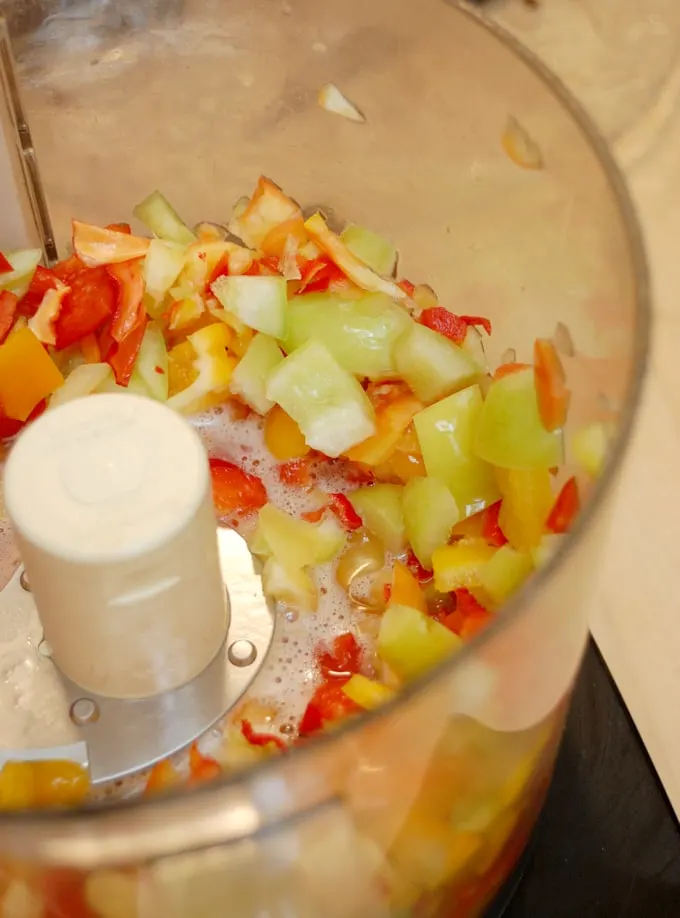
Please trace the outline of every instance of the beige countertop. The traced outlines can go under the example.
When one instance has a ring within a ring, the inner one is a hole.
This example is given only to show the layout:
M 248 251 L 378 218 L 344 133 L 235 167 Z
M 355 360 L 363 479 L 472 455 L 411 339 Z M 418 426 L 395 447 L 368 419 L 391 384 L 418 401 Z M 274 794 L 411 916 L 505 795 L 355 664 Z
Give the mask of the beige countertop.
M 676 334 L 680 333 L 680 75 L 680 4 L 675 0 L 541 0 L 535 9 L 518 0 L 490 3 L 484 11 L 516 36 L 550 66 L 583 103 L 610 143 L 628 180 L 644 230 L 652 278 L 655 320 L 652 357 L 642 410 L 619 489 L 601 583 L 593 604 L 592 631 L 660 775 L 676 814 L 680 815 L 680 583 L 680 486 L 675 480 L 680 452 L 680 362 Z

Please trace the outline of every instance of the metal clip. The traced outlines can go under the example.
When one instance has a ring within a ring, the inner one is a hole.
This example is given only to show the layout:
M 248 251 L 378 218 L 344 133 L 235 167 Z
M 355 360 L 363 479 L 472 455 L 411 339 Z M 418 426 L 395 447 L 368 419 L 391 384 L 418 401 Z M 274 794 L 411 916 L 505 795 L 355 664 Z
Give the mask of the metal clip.
M 46 264 L 53 264 L 58 258 L 49 213 L 30 131 L 20 97 L 7 26 L 5 19 L 0 17 L 0 246 L 11 249 L 27 245 L 36 245 L 42 248 Z

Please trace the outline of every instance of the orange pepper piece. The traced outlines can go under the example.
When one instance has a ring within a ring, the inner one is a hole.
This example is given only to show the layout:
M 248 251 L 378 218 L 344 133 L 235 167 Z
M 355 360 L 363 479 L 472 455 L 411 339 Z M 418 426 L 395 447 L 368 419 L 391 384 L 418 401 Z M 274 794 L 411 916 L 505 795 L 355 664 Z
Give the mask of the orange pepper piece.
M 580 508 L 580 500 L 577 481 L 575 477 L 571 477 L 564 484 L 547 519 L 546 528 L 557 535 L 568 532 Z
M 274 405 L 265 418 L 264 433 L 265 443 L 270 453 L 279 461 L 286 461 L 301 458 L 309 454 L 310 450 L 298 425 L 280 406 Z
M 288 238 L 291 236 L 295 239 L 299 247 L 303 246 L 310 240 L 304 227 L 304 221 L 301 215 L 278 224 L 269 231 L 260 244 L 260 248 L 264 255 L 280 258 L 283 252 Z
M 523 370 L 530 368 L 530 365 L 519 362 L 508 362 L 498 366 L 493 375 L 493 380 L 498 380 L 504 377 Z
M 543 425 L 549 432 L 564 426 L 570 399 L 570 392 L 566 385 L 566 375 L 558 353 L 552 341 L 545 339 L 536 339 L 534 346 L 534 372 L 539 412 Z
M 190 754 L 190 775 L 189 784 L 197 784 L 212 780 L 218 777 L 222 772 L 222 768 L 214 758 L 203 755 L 195 743 L 191 745 Z
M 394 454 L 403 435 L 415 416 L 424 406 L 416 397 L 395 387 L 393 392 L 387 393 L 384 398 L 378 397 L 373 399 L 376 412 L 376 433 L 361 443 L 351 448 L 345 455 L 350 461 L 363 463 L 372 466 L 377 466 L 388 461 Z
M 6 416 L 19 421 L 25 421 L 39 402 L 56 390 L 64 381 L 63 375 L 38 339 L 29 328 L 23 328 L 12 334 L 0 348 L 0 403 Z
M 416 578 L 406 566 L 397 560 L 393 568 L 392 583 L 389 601 L 395 604 L 408 606 L 427 614 L 426 598 Z
M 144 791 L 145 795 L 151 795 L 168 789 L 179 784 L 182 780 L 180 775 L 169 760 L 165 759 L 155 764 L 152 769 Z

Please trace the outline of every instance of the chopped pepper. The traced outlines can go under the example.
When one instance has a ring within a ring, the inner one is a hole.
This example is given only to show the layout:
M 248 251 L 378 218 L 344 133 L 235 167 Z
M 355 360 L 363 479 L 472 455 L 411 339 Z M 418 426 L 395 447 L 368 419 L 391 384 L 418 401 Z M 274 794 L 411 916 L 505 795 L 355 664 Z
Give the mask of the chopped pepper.
M 244 207 L 237 205 L 234 216 L 229 224 L 229 231 L 239 237 L 250 247 L 258 249 L 271 230 L 283 223 L 301 217 L 301 211 L 298 205 L 284 194 L 280 187 L 264 176 L 260 176 L 255 191 Z
M 561 428 L 565 425 L 571 393 L 566 386 L 566 378 L 564 369 L 558 353 L 553 342 L 547 339 L 536 339 L 534 347 L 534 373 L 539 412 L 544 427 L 550 432 Z
M 7 761 L 0 771 L 0 810 L 9 810 L 36 807 L 74 805 L 82 802 L 89 792 L 89 779 L 86 769 L 79 764 L 69 760 L 37 760 L 35 761 Z
M 107 266 L 107 270 L 117 283 L 118 287 L 118 298 L 111 326 L 111 334 L 116 342 L 121 343 L 133 329 L 137 327 L 145 314 L 142 302 L 144 291 L 144 280 L 142 272 L 142 263 L 140 259 Z
M 250 745 L 266 747 L 272 744 L 278 749 L 283 750 L 287 748 L 285 742 L 279 737 L 273 734 L 255 731 L 250 721 L 246 719 L 241 719 L 241 731 L 243 736 Z
M 35 314 L 47 290 L 55 288 L 57 283 L 57 278 L 52 271 L 39 264 L 35 269 L 33 276 L 27 290 L 19 302 L 18 309 L 18 313 L 29 318 Z
M 346 457 L 354 462 L 359 462 L 372 466 L 377 466 L 390 460 L 394 454 L 404 433 L 417 413 L 425 406 L 405 386 L 396 384 L 378 385 L 368 387 L 367 393 L 374 406 L 375 412 L 376 433 L 347 451 Z
M 213 491 L 213 502 L 216 510 L 220 515 L 237 514 L 246 514 L 259 509 L 267 503 L 267 493 L 265 487 L 260 479 L 245 472 L 233 463 L 217 458 L 211 458 L 209 462 Z
M 168 758 L 156 763 L 151 770 L 149 777 L 146 784 L 144 793 L 148 796 L 164 791 L 181 783 L 183 779 Z
M 90 266 L 107 265 L 128 261 L 145 256 L 150 244 L 150 239 L 146 238 L 133 236 L 126 233 L 102 228 L 74 220 L 72 224 L 73 228 L 73 245 L 76 255 L 86 264 Z
M 115 343 L 112 349 L 107 356 L 107 361 L 113 370 L 116 382 L 120 386 L 127 386 L 130 381 L 143 340 L 148 322 L 148 317 L 145 313 L 138 323 L 125 337 L 120 343 Z
M 82 265 L 79 270 L 74 270 L 67 279 L 59 278 L 71 288 L 64 298 L 59 312 L 54 321 L 55 342 L 57 350 L 62 350 L 79 341 L 87 335 L 99 329 L 113 313 L 117 299 L 115 283 L 104 267 L 88 268 Z
M 513 547 L 520 551 L 528 551 L 538 545 L 544 532 L 547 520 L 553 501 L 550 472 L 546 469 L 524 470 L 496 469 L 496 476 L 503 498 L 498 519 L 501 530 Z
M 213 780 L 221 775 L 222 769 L 219 763 L 213 758 L 203 755 L 200 751 L 195 741 L 190 748 L 189 759 L 190 776 L 189 781 L 190 784 L 198 784 Z
M 480 586 L 480 572 L 483 566 L 494 554 L 496 550 L 482 538 L 469 537 L 461 539 L 450 545 L 443 546 L 435 550 L 432 557 L 435 587 L 438 591 L 443 593 L 461 588 L 470 589 Z
M 264 437 L 266 446 L 274 458 L 283 461 L 301 458 L 309 454 L 310 448 L 307 444 L 298 424 L 277 404 L 266 415 L 264 430 Z
M 15 293 L 3 289 L 0 293 L 0 345 L 5 341 L 14 323 L 17 312 L 17 308 L 19 300 Z
M 389 602 L 410 607 L 426 613 L 427 607 L 425 595 L 416 576 L 410 571 L 408 567 L 397 560 L 393 568 L 391 588 L 389 592 Z
M 308 262 L 301 271 L 301 277 L 297 290 L 297 294 L 327 291 L 333 282 L 345 280 L 345 273 L 326 256 L 321 256 Z
M 317 213 L 305 221 L 305 228 L 312 239 L 344 273 L 348 278 L 364 290 L 385 293 L 392 299 L 398 301 L 404 299 L 405 293 L 394 281 L 383 278 L 353 254 L 341 238 L 330 230 L 321 214 Z
M 198 374 L 189 386 L 168 399 L 168 406 L 180 411 L 191 411 L 202 404 L 205 398 L 213 394 L 226 394 L 236 360 L 225 351 L 234 334 L 224 323 L 216 322 L 189 335 L 188 339 L 196 354 L 193 365 Z
M 5 343 L 0 346 L 0 403 L 5 416 L 20 421 L 26 421 L 31 413 L 41 401 L 63 384 L 64 378 L 55 363 L 30 329 L 24 328 L 9 336 Z
M 361 648 L 353 634 L 349 631 L 334 637 L 331 650 L 321 649 L 317 654 L 318 665 L 324 680 L 341 679 L 345 681 L 352 675 L 360 671 L 361 663 Z
M 548 516 L 546 527 L 555 534 L 560 534 L 569 531 L 579 511 L 580 501 L 577 481 L 575 477 L 571 477 L 565 482 Z
M 362 520 L 355 510 L 347 496 L 341 493 L 331 493 L 329 496 L 329 508 L 346 530 L 351 531 L 359 529 L 362 525 Z
M 499 547 L 503 546 L 508 541 L 499 524 L 499 515 L 502 501 L 498 501 L 485 509 L 482 513 L 482 526 L 481 533 L 486 540 L 492 545 Z
M 395 694 L 394 690 L 383 684 L 360 674 L 354 674 L 342 685 L 342 690 L 349 698 L 363 709 L 368 710 L 375 709 L 393 698 Z
M 317 688 L 304 713 L 299 726 L 299 732 L 301 736 L 307 736 L 320 730 L 326 725 L 345 718 L 351 715 L 360 713 L 361 709 L 343 690 L 343 680 L 337 680 L 323 683 Z

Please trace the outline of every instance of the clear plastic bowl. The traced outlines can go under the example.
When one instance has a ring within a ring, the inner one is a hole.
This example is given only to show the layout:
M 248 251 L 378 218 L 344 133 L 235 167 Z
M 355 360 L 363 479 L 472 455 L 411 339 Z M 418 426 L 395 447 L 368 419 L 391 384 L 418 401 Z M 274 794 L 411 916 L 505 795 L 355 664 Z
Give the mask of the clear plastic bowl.
M 213 0 L 90 0 L 5 3 L 21 92 L 33 139 L 24 131 L 24 165 L 35 147 L 58 250 L 65 251 L 72 217 L 103 224 L 127 218 L 136 202 L 160 187 L 188 221 L 225 221 L 235 201 L 266 173 L 304 205 L 370 226 L 398 242 L 402 275 L 430 282 L 445 303 L 492 318 L 495 332 L 486 352 L 493 367 L 508 346 L 529 360 L 533 340 L 566 324 L 576 349 L 565 361 L 573 398 L 568 432 L 594 420 L 612 420 L 617 430 L 606 467 L 566 543 L 483 636 L 384 708 L 273 761 L 195 791 L 73 812 L 0 818 L 1 884 L 36 905 L 30 915 L 115 918 L 200 918 L 274 916 L 474 916 L 482 914 L 518 860 L 542 806 L 586 638 L 588 600 L 606 530 L 607 512 L 639 399 L 649 336 L 648 292 L 643 252 L 629 198 L 607 149 L 581 110 L 552 76 L 509 38 L 441 0 L 399 3 L 394 0 L 253 0 L 246 4 Z M 6 182 L 2 193 L 19 203 L 0 212 L 0 247 L 21 244 L 34 227 L 22 185 Z M 508 158 L 500 139 L 512 115 L 540 147 L 545 169 L 525 170 Z M 364 125 L 327 113 L 317 103 L 318 90 L 331 81 L 366 114 Z M 84 882 L 91 911 L 74 906 Z

